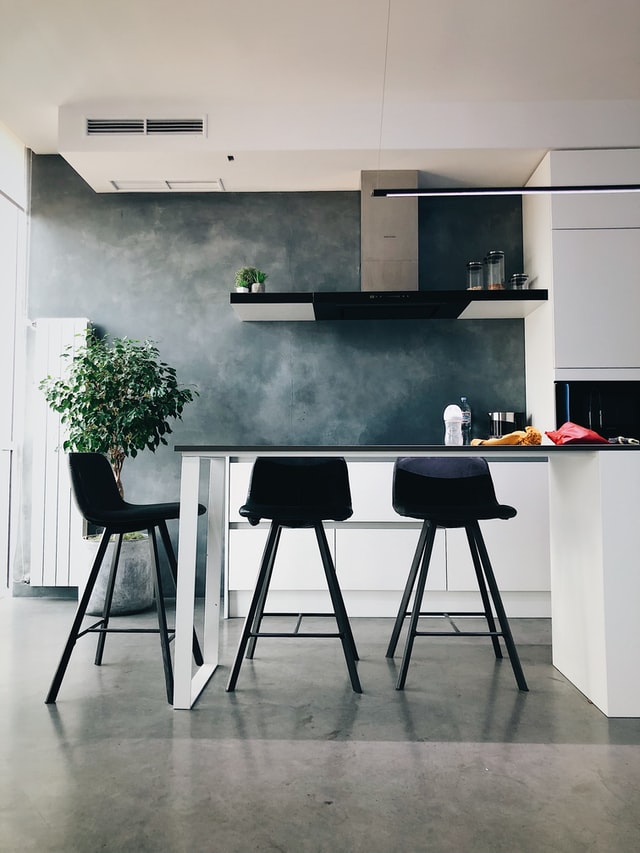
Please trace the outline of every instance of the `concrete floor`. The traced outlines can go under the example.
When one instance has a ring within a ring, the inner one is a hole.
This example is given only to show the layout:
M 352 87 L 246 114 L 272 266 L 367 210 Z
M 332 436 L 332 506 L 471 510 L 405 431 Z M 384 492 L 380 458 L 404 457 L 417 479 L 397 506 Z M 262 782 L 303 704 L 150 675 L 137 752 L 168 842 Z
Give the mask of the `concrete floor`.
M 79 641 L 55 707 L 43 703 L 75 607 L 71 601 L 0 596 L 0 851 L 54 853 L 210 853 L 326 853 L 629 853 L 640 850 L 640 720 L 608 720 L 551 666 L 550 626 L 547 620 L 513 620 L 512 625 L 531 692 L 518 693 L 508 660 L 496 664 L 488 640 L 417 639 L 405 692 L 393 690 L 397 666 L 383 657 L 392 622 L 384 619 L 353 619 L 364 694 L 353 695 L 337 640 L 260 640 L 255 661 L 244 663 L 235 695 L 223 691 L 240 626 L 239 619 L 225 623 L 221 666 L 193 710 L 175 712 L 166 703 L 157 637 L 122 635 L 108 638 L 103 667 L 92 665 L 95 637 Z M 144 623 L 151 615 L 127 618 Z

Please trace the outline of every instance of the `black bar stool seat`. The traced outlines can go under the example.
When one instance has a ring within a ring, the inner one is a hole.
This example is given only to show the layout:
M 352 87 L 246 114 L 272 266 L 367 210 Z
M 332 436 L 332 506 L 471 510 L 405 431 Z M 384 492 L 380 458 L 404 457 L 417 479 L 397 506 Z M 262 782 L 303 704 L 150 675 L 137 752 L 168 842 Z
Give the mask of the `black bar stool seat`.
M 338 637 L 341 641 L 353 690 L 358 693 L 362 692 L 356 665 L 358 655 L 327 540 L 323 522 L 327 520 L 344 521 L 352 515 L 351 498 L 347 466 L 344 458 L 288 457 L 258 457 L 254 462 L 247 499 L 238 512 L 256 526 L 262 518 L 272 520 L 250 606 L 245 620 L 237 652 L 226 689 L 234 691 L 244 657 L 253 658 L 258 637 Z M 333 613 L 265 613 L 265 606 L 282 528 L 314 528 L 333 609 Z M 304 616 L 335 616 L 338 631 L 332 633 L 299 631 Z M 268 632 L 260 630 L 264 616 L 297 616 L 296 629 L 292 632 Z
M 502 658 L 499 637 L 504 639 L 519 690 L 528 691 L 527 685 L 479 524 L 480 520 L 513 518 L 518 513 L 514 507 L 498 503 L 487 460 L 480 457 L 402 457 L 395 460 L 393 480 L 393 507 L 399 515 L 423 520 L 423 524 L 387 651 L 386 657 L 393 658 L 406 616 L 410 618 L 403 657 L 395 689 L 404 689 L 415 637 L 420 636 L 490 636 L 496 658 Z M 465 528 L 484 610 L 477 612 L 435 612 L 422 610 L 425 587 L 437 528 Z M 419 631 L 420 616 L 485 616 L 488 631 Z M 413 602 L 410 610 L 409 603 L 413 592 Z M 493 616 L 492 603 L 499 625 Z
M 174 586 L 177 578 L 177 562 L 165 521 L 179 518 L 180 502 L 144 504 L 132 504 L 124 501 L 120 494 L 109 462 L 101 453 L 69 453 L 72 491 L 80 512 L 88 522 L 104 529 L 86 585 L 80 599 L 68 638 L 45 701 L 48 705 L 55 702 L 77 639 L 89 633 L 99 633 L 95 664 L 101 666 L 107 633 L 160 633 L 167 700 L 170 704 L 173 700 L 173 671 L 170 652 L 170 643 L 174 635 L 174 629 L 167 626 L 163 587 L 158 556 L 156 529 L 159 533 L 167 556 Z M 158 628 L 109 628 L 110 613 L 118 567 L 123 534 L 144 530 L 148 532 L 158 624 Z M 110 540 L 115 534 L 116 540 L 106 592 L 102 617 L 98 621 L 83 629 L 82 624 Z M 193 652 L 196 663 L 201 666 L 203 660 L 199 644 L 194 630 L 193 641 Z M 206 508 L 199 504 L 198 511 L 202 515 Z

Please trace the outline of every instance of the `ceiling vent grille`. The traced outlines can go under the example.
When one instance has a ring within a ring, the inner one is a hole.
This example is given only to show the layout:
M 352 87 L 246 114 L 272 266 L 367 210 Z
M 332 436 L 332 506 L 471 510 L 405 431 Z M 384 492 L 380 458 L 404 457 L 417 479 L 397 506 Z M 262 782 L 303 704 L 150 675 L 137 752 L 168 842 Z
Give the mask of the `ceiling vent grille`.
M 204 121 L 201 117 L 200 119 L 146 119 L 146 131 L 148 135 L 173 134 L 204 135 Z
M 90 118 L 86 120 L 87 135 L 91 136 L 100 135 L 144 135 L 148 136 L 177 135 L 188 135 L 205 136 L 205 123 L 203 118 L 191 119 L 94 119 Z
M 144 135 L 145 131 L 145 124 L 144 119 L 87 119 L 87 134 L 92 135 L 115 134 L 125 134 Z

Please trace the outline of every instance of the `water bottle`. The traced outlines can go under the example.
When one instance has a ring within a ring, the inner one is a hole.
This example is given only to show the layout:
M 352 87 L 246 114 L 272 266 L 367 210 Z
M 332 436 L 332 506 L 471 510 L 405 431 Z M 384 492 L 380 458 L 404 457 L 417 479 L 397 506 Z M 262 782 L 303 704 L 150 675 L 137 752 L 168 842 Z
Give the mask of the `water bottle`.
M 462 427 L 463 445 L 470 445 L 471 439 L 472 415 L 470 406 L 467 397 L 463 396 L 459 399 L 461 400 L 460 407 L 462 415 Z
M 444 444 L 448 446 L 459 446 L 463 445 L 462 425 L 462 412 L 459 406 L 453 404 L 446 407 L 443 417 L 445 427 Z

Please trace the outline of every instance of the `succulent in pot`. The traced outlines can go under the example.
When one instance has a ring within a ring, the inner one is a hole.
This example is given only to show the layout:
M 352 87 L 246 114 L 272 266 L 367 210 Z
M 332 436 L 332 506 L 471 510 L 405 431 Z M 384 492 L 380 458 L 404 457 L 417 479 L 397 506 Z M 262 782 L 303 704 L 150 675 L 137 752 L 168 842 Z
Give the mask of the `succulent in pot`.
M 237 290 L 248 291 L 256 284 L 263 285 L 268 276 L 265 272 L 254 267 L 244 266 L 237 270 L 235 274 L 235 285 Z

